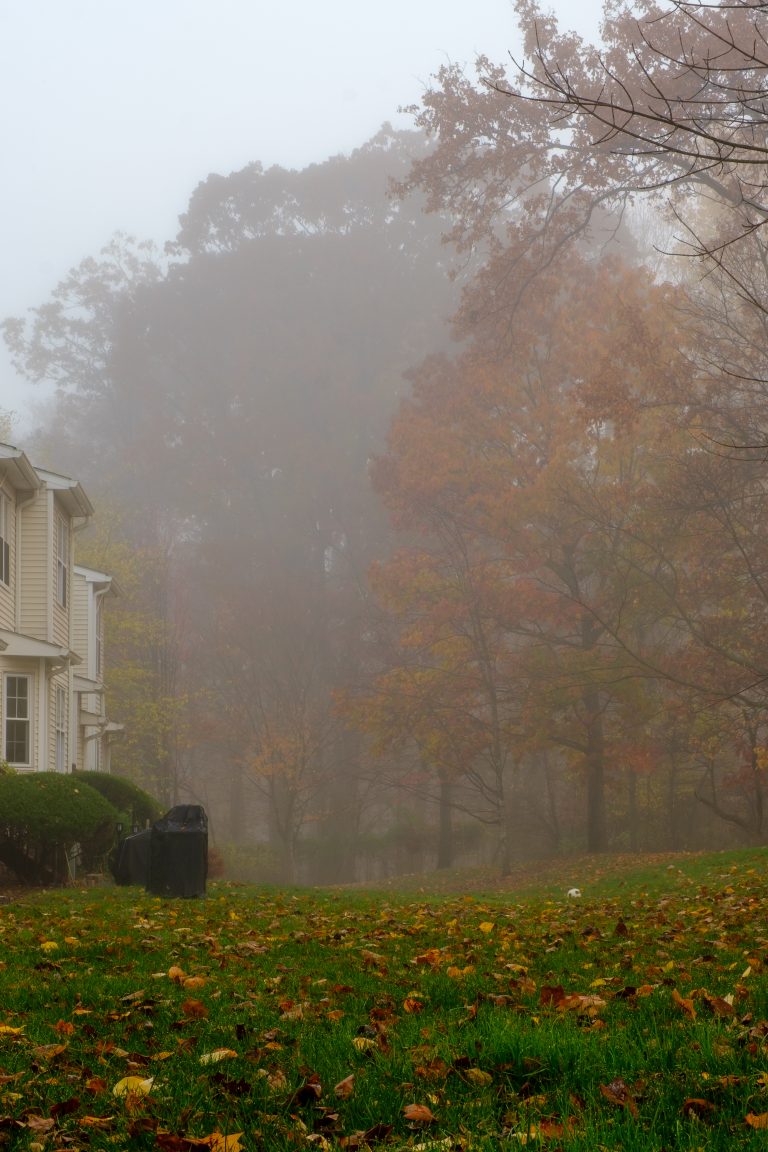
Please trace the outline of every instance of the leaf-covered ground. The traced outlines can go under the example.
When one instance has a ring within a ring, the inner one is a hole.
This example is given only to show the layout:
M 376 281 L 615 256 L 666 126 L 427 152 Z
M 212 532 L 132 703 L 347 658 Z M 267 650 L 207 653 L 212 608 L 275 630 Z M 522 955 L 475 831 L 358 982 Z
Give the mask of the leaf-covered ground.
M 614 874 L 602 864 L 588 880 L 564 866 L 560 887 L 548 876 L 549 893 L 432 896 L 352 892 L 285 892 L 213 885 L 204 901 L 160 901 L 136 889 L 57 892 L 19 898 L 0 908 L 0 1146 L 53 1150 L 134 1148 L 242 1150 L 315 1148 L 444 1150 L 537 1147 L 549 1149 L 763 1149 L 768 1136 L 768 890 L 762 852 L 699 857 Z M 567 898 L 565 885 L 580 885 L 582 897 Z

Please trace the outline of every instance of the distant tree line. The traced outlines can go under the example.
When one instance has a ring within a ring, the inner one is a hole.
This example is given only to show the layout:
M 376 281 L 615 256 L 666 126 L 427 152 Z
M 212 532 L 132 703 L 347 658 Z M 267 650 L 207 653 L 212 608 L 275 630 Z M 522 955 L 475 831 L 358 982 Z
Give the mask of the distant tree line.
M 768 755 L 768 614 L 765 189 L 765 59 L 755 4 L 608 5 L 601 50 L 566 35 L 530 0 L 518 0 L 528 59 L 508 70 L 479 59 L 475 81 L 449 65 L 414 111 L 417 132 L 383 131 L 355 152 L 297 172 L 257 165 L 201 183 L 165 252 L 118 237 L 98 260 L 85 260 L 27 322 L 7 320 L 4 333 L 21 372 L 59 385 L 35 449 L 72 468 L 108 513 L 93 527 L 90 562 L 116 572 L 127 592 L 111 616 L 111 709 L 127 726 L 115 767 L 167 801 L 190 796 L 209 806 L 216 838 L 252 846 L 271 876 L 333 880 L 488 858 L 508 869 L 516 856 L 561 850 L 662 849 L 765 840 Z

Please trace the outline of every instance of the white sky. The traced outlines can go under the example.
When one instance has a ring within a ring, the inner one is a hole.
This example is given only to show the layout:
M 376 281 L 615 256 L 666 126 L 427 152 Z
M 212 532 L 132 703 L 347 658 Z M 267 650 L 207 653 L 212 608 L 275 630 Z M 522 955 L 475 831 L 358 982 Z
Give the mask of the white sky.
M 431 76 L 446 60 L 470 66 L 479 53 L 501 62 L 515 46 L 515 17 L 510 0 L 167 0 L 0 0 L 0 148 L 3 162 L 0 189 L 0 319 L 43 303 L 59 279 L 85 256 L 95 255 L 116 230 L 161 242 L 173 237 L 194 187 L 211 172 L 229 173 L 254 160 L 296 168 L 354 148 L 370 137 L 386 119 L 407 127 L 397 107 L 418 101 Z M 0 345 L 0 407 L 16 411 L 14 438 L 19 442 L 40 389 L 17 380 Z M 594 38 L 601 0 L 554 0 L 563 24 Z

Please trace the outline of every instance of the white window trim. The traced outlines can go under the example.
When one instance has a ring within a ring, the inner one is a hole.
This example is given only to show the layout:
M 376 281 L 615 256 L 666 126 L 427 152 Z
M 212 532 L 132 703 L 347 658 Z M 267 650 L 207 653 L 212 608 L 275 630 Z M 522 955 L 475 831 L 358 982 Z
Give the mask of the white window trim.
M 57 513 L 55 523 L 56 584 L 56 600 L 61 607 L 66 608 L 68 603 L 68 596 L 70 580 L 69 566 L 70 552 L 69 523 L 64 515 Z
M 3 723 L 2 727 L 3 757 L 10 766 L 21 769 L 29 769 L 33 767 L 33 742 L 34 738 L 33 717 L 34 708 L 33 701 L 34 677 L 28 674 L 24 673 L 9 672 L 3 676 Z M 10 718 L 8 714 L 8 688 L 10 679 L 23 679 L 27 681 L 27 700 L 28 714 L 26 718 L 13 717 L 12 719 L 26 719 L 27 727 L 27 738 L 28 760 L 24 762 L 11 760 L 8 755 L 7 740 L 7 727 Z
M 67 734 L 67 713 L 66 690 L 58 684 L 55 688 L 54 711 L 55 753 L 55 770 L 60 773 L 66 773 L 68 765 Z

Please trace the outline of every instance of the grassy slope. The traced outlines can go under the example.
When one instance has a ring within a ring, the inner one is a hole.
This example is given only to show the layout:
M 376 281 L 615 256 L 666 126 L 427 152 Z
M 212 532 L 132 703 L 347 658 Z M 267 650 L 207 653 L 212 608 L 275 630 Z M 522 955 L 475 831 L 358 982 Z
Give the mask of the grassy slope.
M 762 851 L 706 856 L 569 862 L 564 868 L 518 878 L 518 889 L 459 893 L 334 891 L 288 893 L 215 885 L 206 901 L 163 902 L 135 890 L 54 893 L 26 898 L 0 911 L 0 1145 L 90 1148 L 242 1149 L 425 1147 L 436 1150 L 535 1146 L 575 1149 L 763 1149 L 768 1121 L 768 892 Z M 126 1096 L 114 1096 L 114 1088 L 126 1075 L 153 1082 Z M 583 890 L 582 900 L 568 900 L 563 893 L 574 884 Z M 214 1134 L 242 1135 L 225 1143 Z

